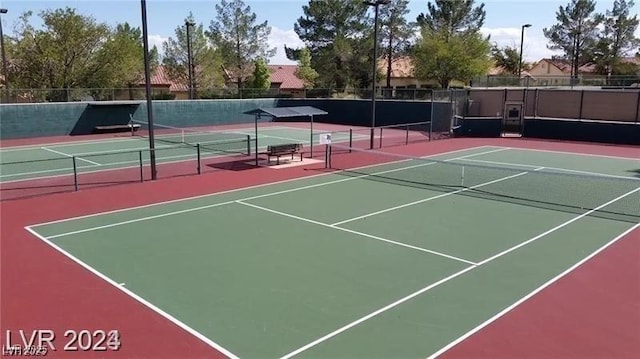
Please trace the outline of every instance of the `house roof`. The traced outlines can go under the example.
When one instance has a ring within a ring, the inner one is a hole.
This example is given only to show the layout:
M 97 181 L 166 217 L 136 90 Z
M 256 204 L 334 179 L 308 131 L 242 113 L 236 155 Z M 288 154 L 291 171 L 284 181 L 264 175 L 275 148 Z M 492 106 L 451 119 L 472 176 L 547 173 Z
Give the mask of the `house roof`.
M 270 82 L 273 84 L 279 84 L 279 89 L 304 89 L 304 83 L 301 79 L 297 77 L 295 73 L 298 67 L 297 65 L 268 65 L 270 72 Z
M 542 62 L 546 62 L 554 66 L 564 73 L 571 74 L 572 70 L 572 61 L 564 59 L 556 59 L 542 58 L 538 63 Z M 593 73 L 597 70 L 595 64 L 590 63 L 582 65 L 578 68 L 578 73 Z
M 177 81 L 173 81 L 170 79 L 166 66 L 160 65 L 155 68 L 155 71 L 151 74 L 150 83 L 153 86 L 168 86 L 170 91 L 175 92 L 186 91 L 188 90 L 188 86 Z M 144 83 L 143 79 L 140 84 L 143 85 Z
M 400 56 L 402 57 L 392 58 L 391 67 L 391 78 L 403 78 L 414 77 L 412 59 L 408 56 Z M 383 57 L 378 60 L 378 68 L 382 73 L 386 74 L 387 70 L 387 57 Z

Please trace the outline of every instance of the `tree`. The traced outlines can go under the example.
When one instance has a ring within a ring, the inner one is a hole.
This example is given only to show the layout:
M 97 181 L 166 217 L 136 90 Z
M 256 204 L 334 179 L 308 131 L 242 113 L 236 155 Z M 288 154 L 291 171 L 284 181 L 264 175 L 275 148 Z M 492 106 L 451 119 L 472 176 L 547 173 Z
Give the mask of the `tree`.
M 143 61 L 142 39 L 140 29 L 131 27 L 128 23 L 118 24 L 113 30 L 103 23 L 97 23 L 93 18 L 78 14 L 75 9 L 68 8 L 42 11 L 38 15 L 43 23 L 42 28 L 36 29 L 30 22 L 33 12 L 26 12 L 22 15 L 7 49 L 7 55 L 11 60 L 11 76 L 14 87 L 55 89 L 47 92 L 42 92 L 43 98 L 53 101 L 66 101 L 75 96 L 68 90 L 80 88 L 89 89 L 93 96 L 100 96 L 104 88 L 117 88 L 129 86 L 142 79 Z M 157 48 L 151 49 L 151 62 L 153 67 L 157 62 Z
M 143 80 L 144 67 L 144 53 L 141 28 L 132 28 L 127 22 L 123 24 L 118 24 L 108 39 L 98 52 L 97 55 L 99 62 L 103 62 L 107 64 L 95 74 L 90 87 L 106 87 L 113 88 L 128 87 L 137 84 Z M 154 46 L 150 51 L 150 61 L 152 73 L 158 65 L 158 49 Z
M 250 88 L 255 89 L 269 89 L 271 84 L 270 79 L 270 72 L 266 62 L 264 59 L 257 59 L 254 63 L 254 68 L 252 78 L 251 76 Z
M 436 79 L 442 88 L 448 88 L 452 79 L 467 81 L 476 76 L 483 74 L 489 68 L 491 61 L 489 57 L 490 47 L 489 43 L 480 33 L 460 34 L 447 35 L 447 33 L 435 32 L 425 27 L 414 52 L 415 72 L 417 77 L 423 79 Z
M 98 56 L 100 49 L 110 37 L 110 29 L 106 24 L 97 22 L 91 17 L 78 14 L 75 9 L 68 7 L 64 9 L 49 10 L 43 11 L 38 14 L 43 23 L 43 29 L 35 29 L 29 22 L 32 12 L 25 12 L 20 18 L 21 22 L 18 26 L 9 56 L 12 60 L 12 71 L 10 75 L 15 87 L 34 88 L 67 89 L 85 86 L 90 83 L 96 83 L 97 78 L 109 64 L 120 59 L 108 59 L 103 56 Z M 53 91 L 48 94 L 48 99 L 56 101 L 67 100 L 67 91 Z
M 314 87 L 315 81 L 318 77 L 318 73 L 314 70 L 311 64 L 311 53 L 307 47 L 301 49 L 299 53 L 298 66 L 296 70 L 295 75 L 303 81 L 305 89 L 309 89 Z
M 576 76 L 580 66 L 592 61 L 594 53 L 596 50 L 598 34 L 598 27 L 602 20 L 601 16 L 594 13 L 596 4 L 595 0 L 571 0 L 571 2 L 564 7 L 560 6 L 556 14 L 557 23 L 551 27 L 542 29 L 544 34 L 550 42 L 548 48 L 554 50 L 560 50 L 564 53 L 563 58 L 572 60 L 573 66 L 573 72 Z
M 391 79 L 392 63 L 399 55 L 407 53 L 410 45 L 410 41 L 414 36 L 414 32 L 415 24 L 407 22 L 406 16 L 409 12 L 408 6 L 409 0 L 393 0 L 390 4 L 380 7 L 380 31 L 381 47 L 382 51 L 385 55 L 386 67 L 386 87 L 391 88 Z
M 222 64 L 222 58 L 219 52 L 211 46 L 208 38 L 205 33 L 202 23 L 190 29 L 193 76 L 192 80 L 195 94 L 197 94 L 197 90 L 201 89 L 221 87 L 224 83 L 224 78 L 221 66 Z M 188 49 L 186 24 L 177 27 L 175 31 L 175 38 L 170 38 L 163 43 L 164 56 L 163 63 L 171 80 L 184 85 L 188 84 L 188 78 L 189 74 L 188 67 Z M 185 21 L 193 22 L 193 14 L 190 13 Z
M 220 4 L 215 5 L 216 13 L 216 20 L 211 21 L 208 34 L 214 44 L 221 52 L 225 66 L 236 80 L 237 87 L 242 89 L 244 80 L 251 75 L 253 63 L 258 59 L 268 59 L 275 54 L 276 48 L 268 48 L 268 39 L 271 29 L 267 21 L 256 25 L 256 14 L 252 12 L 250 6 L 245 6 L 243 0 L 221 0 Z
M 491 50 L 493 60 L 496 66 L 501 67 L 507 74 L 517 75 L 519 67 L 518 66 L 520 59 L 520 54 L 518 49 L 514 47 L 509 46 L 501 47 L 494 45 Z M 522 68 L 525 68 L 525 64 L 523 60 Z
M 483 4 L 476 7 L 473 0 L 436 0 L 434 4 L 428 2 L 428 13 L 419 15 L 417 20 L 421 27 L 421 36 L 416 45 L 413 52 L 413 57 L 416 75 L 423 79 L 436 79 L 443 88 L 448 88 L 451 81 L 455 79 L 465 81 L 482 74 L 489 68 L 491 63 L 489 55 L 491 48 L 488 38 L 483 37 L 480 31 L 486 15 Z
M 484 3 L 477 7 L 474 7 L 475 0 L 435 0 L 433 4 L 428 2 L 428 14 L 421 13 L 417 18 L 417 22 L 420 27 L 439 32 L 446 38 L 460 32 L 474 33 L 478 32 L 484 23 L 486 12 L 484 9 Z
M 371 53 L 370 57 L 372 61 L 372 23 L 367 14 L 367 6 L 359 1 L 330 0 L 322 1 L 316 1 L 310 0 L 308 4 L 303 6 L 304 16 L 299 18 L 294 25 L 294 30 L 309 49 L 313 66 L 320 74 L 317 81 L 321 86 L 342 90 L 350 83 L 360 82 L 356 73 L 372 67 L 372 62 L 363 61 L 362 56 Z M 361 52 L 367 41 L 371 42 L 366 48 L 365 53 Z
M 621 69 L 621 59 L 639 48 L 640 44 L 640 40 L 634 35 L 639 23 L 637 13 L 632 17 L 629 16 L 630 10 L 634 5 L 634 1 L 615 0 L 612 9 L 607 11 L 603 18 L 603 30 L 600 35 L 596 48 L 595 59 L 597 71 L 603 74 L 618 74 Z M 623 72 L 628 72 L 628 70 L 623 70 Z

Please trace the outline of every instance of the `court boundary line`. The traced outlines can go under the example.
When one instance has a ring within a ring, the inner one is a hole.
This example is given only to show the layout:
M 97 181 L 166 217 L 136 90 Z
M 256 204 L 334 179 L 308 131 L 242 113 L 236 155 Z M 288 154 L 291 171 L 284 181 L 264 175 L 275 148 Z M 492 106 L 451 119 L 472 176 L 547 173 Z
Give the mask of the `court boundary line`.
M 512 175 L 500 178 L 469 187 L 465 187 L 465 188 L 422 199 L 400 205 L 369 213 L 337 222 L 330 224 L 336 226 L 377 215 L 393 211 L 404 208 L 423 203 L 464 192 L 514 178 L 529 174 L 530 170 Z M 538 167 L 533 171 L 538 171 L 546 167 Z
M 613 175 L 604 173 L 576 170 L 562 168 L 556 167 L 545 166 L 546 169 L 548 169 L 560 172 L 577 173 L 577 174 L 592 175 L 598 177 L 610 178 L 615 179 L 622 179 L 629 180 L 640 181 L 640 178 L 628 176 Z M 472 159 L 460 159 L 464 162 L 465 161 L 483 163 L 502 165 L 506 166 L 533 167 L 538 167 L 533 165 L 524 164 L 508 162 L 495 161 Z
M 640 227 L 640 223 L 637 223 L 597 249 L 593 252 L 570 267 L 521 298 L 517 301 L 493 316 L 448 344 L 426 358 L 431 359 L 436 358 L 449 350 L 502 317 L 543 290 L 569 274 L 600 253 L 611 246 L 630 233 Z
M 465 269 L 464 273 L 472 269 L 481 267 L 485 264 L 510 253 L 552 233 L 567 226 L 568 225 L 587 216 L 592 213 L 640 190 L 640 186 L 599 206 L 558 225 L 534 237 L 484 260 L 478 263 L 478 265 Z M 324 336 L 301 347 L 281 357 L 280 359 L 288 359 L 333 337 L 361 323 L 397 306 L 397 304 L 393 306 L 388 305 L 369 314 L 329 333 Z M 410 299 L 418 295 L 412 296 L 415 292 L 407 296 Z M 427 291 L 424 288 L 419 291 L 422 294 Z M 458 276 L 450 276 L 449 280 L 453 279 Z M 440 280 L 439 285 L 447 282 Z M 435 288 L 435 285 L 430 288 Z M 380 310 L 385 308 L 385 310 Z
M 134 148 L 110 152 L 90 152 L 78 154 L 77 156 L 107 155 L 116 155 L 126 153 L 132 153 L 141 151 L 145 152 L 149 152 L 148 148 Z M 46 176 L 34 177 L 23 179 L 4 181 L 0 181 L 0 184 L 21 182 L 22 181 L 34 181 L 67 176 L 71 176 L 72 173 L 61 174 Z M 16 174 L 0 175 L 0 179 L 4 177 L 14 177 L 42 173 L 68 171 L 72 169 L 54 169 L 38 171 L 16 173 Z M 128 161 L 123 161 L 104 164 L 100 164 L 96 163 L 88 166 L 79 166 L 80 169 L 111 166 L 132 163 L 138 163 L 140 160 L 132 160 Z M 96 173 L 106 171 L 119 170 L 140 167 L 138 166 L 125 166 L 123 167 L 109 168 L 83 172 L 78 171 L 78 174 L 83 174 Z M 177 149 L 181 148 L 179 144 L 171 145 L 156 147 L 156 150 L 162 150 Z M 194 154 L 159 157 L 160 160 L 167 159 L 195 156 L 195 152 Z M 227 156 L 224 154 L 216 155 L 202 156 L 202 159 L 220 158 Z M 176 163 L 190 160 L 189 158 L 182 160 L 159 162 L 158 164 Z M 272 136 L 264 135 L 267 137 L 274 137 Z M 266 149 L 266 145 L 261 148 Z M 72 157 L 70 154 L 66 156 Z M 80 157 L 75 158 L 82 159 Z
M 41 226 L 81 219 L 97 216 L 122 212 L 163 205 L 172 203 L 176 203 L 209 197 L 213 197 L 234 192 L 259 188 L 309 179 L 314 178 L 319 178 L 324 176 L 335 175 L 337 172 L 329 172 L 319 174 L 294 178 L 278 181 L 249 186 L 211 193 L 164 201 L 106 211 L 85 215 L 78 216 L 30 225 L 33 227 Z M 426 156 L 421 158 L 426 158 L 451 154 L 459 152 L 475 150 L 494 146 L 483 145 L 444 152 Z M 400 163 L 410 161 L 408 160 L 400 160 L 381 164 L 372 164 L 354 168 L 355 169 L 363 169 L 377 166 Z
M 444 253 L 427 249 L 425 248 L 396 241 L 346 228 L 336 226 L 311 219 L 287 213 L 239 200 L 236 200 L 235 203 L 254 208 L 259 210 L 276 214 L 282 216 L 313 224 L 361 236 L 398 246 L 420 251 L 452 260 L 472 265 L 473 267 L 477 266 L 477 263 L 458 257 Z
M 101 166 L 102 164 L 89 160 L 79 157 L 75 155 L 67 154 L 67 153 L 48 148 L 49 147 L 41 146 L 40 149 L 64 156 L 68 158 L 77 158 L 77 159 L 97 166 Z
M 68 252 L 27 226 L 25 229 L 37 238 L 74 262 L 115 288 L 119 290 L 170 322 L 203 342 L 219 352 L 224 354 L 230 359 L 239 359 L 239 357 L 220 345 L 173 316 L 137 294 L 125 287 L 78 258 Z
M 175 211 L 167 212 L 156 215 L 143 217 L 119 222 L 112 223 L 105 225 L 87 228 L 70 232 L 61 233 L 47 237 L 51 239 L 55 238 L 98 230 L 108 228 L 159 218 L 186 213 L 217 207 L 221 205 L 226 205 L 231 204 L 235 201 L 245 201 L 278 195 L 332 184 L 355 180 L 370 175 L 360 175 L 360 176 L 337 179 L 332 181 L 319 183 L 315 184 L 278 191 L 232 200 Z M 395 172 L 421 166 L 426 166 L 437 163 L 435 162 L 428 162 L 428 163 L 394 169 L 380 172 L 379 174 L 386 173 Z M 50 225 L 46 223 L 44 224 L 31 225 L 33 226 Z
M 79 144 L 96 143 L 101 144 L 111 142 L 129 141 L 136 140 L 135 136 L 131 136 L 130 134 L 125 137 L 107 138 L 88 140 L 55 142 L 37 144 L 10 146 L 0 147 L 0 153 L 4 151 L 16 151 L 32 149 L 39 149 L 40 146 L 46 146 L 65 147 Z M 265 129 L 289 129 L 295 127 L 279 126 L 265 127 Z M 216 132 L 214 131 L 207 131 L 210 132 Z
M 543 152 L 563 154 L 583 156 L 594 157 L 599 157 L 616 159 L 627 160 L 636 160 L 634 161 L 640 160 L 640 158 L 627 157 L 621 156 L 605 155 L 585 153 L 574 152 L 568 151 L 548 150 L 542 149 L 538 149 L 519 147 L 505 147 L 513 150 L 521 150 L 539 152 Z

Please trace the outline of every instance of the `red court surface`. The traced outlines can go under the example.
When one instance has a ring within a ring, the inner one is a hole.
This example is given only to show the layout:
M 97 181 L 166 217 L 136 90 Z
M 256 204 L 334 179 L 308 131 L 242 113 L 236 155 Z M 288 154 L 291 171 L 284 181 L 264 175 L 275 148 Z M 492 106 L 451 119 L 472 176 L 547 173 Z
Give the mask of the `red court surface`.
M 0 309 L 0 344 L 5 344 L 5 331 L 52 329 L 62 345 L 64 330 L 119 330 L 123 346 L 116 352 L 79 352 L 49 351 L 47 357 L 80 358 L 212 358 L 224 356 L 198 339 L 79 266 L 27 232 L 23 227 L 32 224 L 199 195 L 317 174 L 325 171 L 322 164 L 278 170 L 259 168 L 243 171 L 218 171 L 197 176 L 176 177 L 147 182 L 88 189 L 75 192 L 45 195 L 0 203 L 1 232 L 0 255 L 1 284 Z M 640 355 L 640 230 L 635 230 L 599 254 L 443 354 L 442 358 L 631 358 Z M 385 151 L 421 156 L 482 145 L 508 146 L 638 158 L 638 147 L 611 146 L 515 139 L 451 139 L 390 148 Z M 369 165 L 373 159 L 365 154 L 351 154 L 354 165 Z

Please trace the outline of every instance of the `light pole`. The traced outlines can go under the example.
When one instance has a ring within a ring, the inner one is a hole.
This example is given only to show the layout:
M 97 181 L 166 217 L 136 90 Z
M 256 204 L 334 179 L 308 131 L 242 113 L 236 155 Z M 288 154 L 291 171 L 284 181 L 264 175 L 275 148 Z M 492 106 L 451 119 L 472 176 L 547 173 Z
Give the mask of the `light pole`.
M 375 10 L 374 23 L 374 44 L 373 55 L 372 86 L 372 113 L 370 135 L 370 148 L 373 149 L 374 147 L 374 140 L 376 113 L 376 84 L 377 64 L 378 24 L 379 6 L 389 4 L 392 0 L 367 0 L 363 2 L 363 3 L 369 6 L 373 6 Z
M 521 28 L 521 35 L 520 50 L 518 68 L 518 82 L 522 81 L 521 80 L 522 67 L 523 55 L 523 48 L 524 36 L 525 28 L 528 28 L 532 26 L 531 24 L 523 24 Z
M 188 71 L 189 93 L 189 99 L 194 99 L 193 82 L 193 77 L 194 73 L 193 68 L 193 64 L 191 48 L 191 40 L 190 27 L 196 26 L 194 22 L 189 20 L 185 20 L 186 31 L 187 35 L 187 41 L 188 63 Z
M 5 53 L 4 34 L 3 36 L 2 21 L 0 16 L 0 44 L 2 61 L 4 81 L 5 85 L 5 90 L 4 88 L 6 102 L 10 101 L 9 100 L 9 82 L 8 67 Z M 0 14 L 5 14 L 9 11 L 5 8 L 0 8 Z
M 145 80 L 145 86 L 147 109 L 148 128 L 149 130 L 148 137 L 149 135 L 150 160 L 152 180 L 156 180 L 157 178 L 155 147 L 154 130 L 151 92 L 150 79 L 149 49 L 147 23 L 146 4 L 146 0 L 141 0 L 142 27 L 143 33 L 144 60 Z

